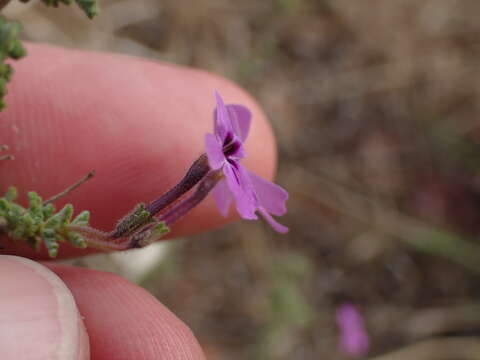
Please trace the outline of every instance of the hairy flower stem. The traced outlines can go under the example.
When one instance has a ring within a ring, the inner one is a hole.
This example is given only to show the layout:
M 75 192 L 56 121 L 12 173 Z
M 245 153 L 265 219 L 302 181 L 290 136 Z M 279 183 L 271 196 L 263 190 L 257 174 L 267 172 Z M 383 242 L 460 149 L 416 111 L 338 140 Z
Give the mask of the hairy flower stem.
M 209 167 L 207 158 L 205 154 L 203 154 L 195 161 L 180 182 L 156 200 L 146 206 L 142 204 L 137 205 L 135 209 L 121 220 L 111 234 L 110 234 L 113 239 L 127 237 L 131 235 L 142 227 L 152 222 L 153 216 L 157 214 L 179 199 L 196 185 L 208 172 L 210 168 Z
M 182 180 L 174 187 L 159 198 L 144 208 L 153 216 L 178 199 L 191 189 L 208 173 L 209 169 L 208 160 L 206 155 L 202 154 L 192 165 Z
M 192 195 L 186 199 L 175 205 L 165 214 L 160 217 L 159 220 L 152 224 L 146 226 L 140 231 L 131 236 L 128 248 L 140 248 L 148 245 L 157 240 L 166 233 L 167 233 L 172 225 L 205 199 L 205 198 L 223 176 L 222 171 L 210 171 L 201 181 Z
M 165 223 L 164 221 L 158 221 L 154 223 L 145 227 L 140 231 L 133 235 L 129 238 L 128 249 L 133 248 L 141 248 L 146 246 L 160 239 L 164 235 L 170 231 L 169 227 Z
M 158 220 L 150 217 L 135 229 L 120 237 L 115 236 L 115 232 L 111 233 L 106 233 L 90 227 L 82 226 L 70 226 L 69 229 L 82 235 L 86 240 L 89 246 L 105 250 L 126 250 L 134 248 L 140 248 L 148 245 L 161 238 L 162 236 L 170 231 L 170 226 L 184 216 L 205 198 L 223 176 L 222 171 L 210 171 L 200 182 L 192 195 L 176 204 L 165 214 L 161 216 Z M 131 215 L 139 213 L 135 210 Z
M 160 217 L 160 220 L 165 222 L 165 224 L 169 227 L 186 214 L 201 202 L 209 193 L 223 176 L 223 174 L 219 169 L 214 171 L 210 171 L 200 183 L 195 191 L 192 195 L 175 206 L 165 214 Z
M 91 227 L 87 226 L 82 226 L 70 225 L 69 230 L 73 231 L 82 235 L 85 239 L 89 247 L 91 247 L 103 250 L 125 250 L 126 248 L 124 242 L 116 242 L 112 240 L 109 234 Z

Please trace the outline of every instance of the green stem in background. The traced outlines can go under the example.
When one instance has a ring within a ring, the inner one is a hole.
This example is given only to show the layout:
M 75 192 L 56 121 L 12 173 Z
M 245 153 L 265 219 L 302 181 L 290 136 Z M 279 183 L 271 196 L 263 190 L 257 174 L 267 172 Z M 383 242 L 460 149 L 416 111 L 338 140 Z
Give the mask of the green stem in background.
M 314 200 L 322 205 L 362 223 L 369 225 L 375 230 L 379 232 L 402 241 L 418 251 L 440 256 L 476 272 L 480 273 L 480 246 L 473 242 L 466 240 L 462 237 L 447 230 L 438 228 L 408 216 L 382 203 L 375 201 L 341 183 L 322 175 L 310 173 L 302 168 L 298 167 L 294 170 L 299 172 L 302 179 L 305 179 L 305 186 L 297 189 L 298 195 L 310 198 L 315 194 Z M 322 193 L 318 194 L 318 189 L 323 189 Z
M 429 360 L 433 359 L 440 360 L 449 360 L 453 359 L 464 360 L 480 360 L 480 338 L 471 336 L 467 337 L 451 338 L 440 338 L 427 340 L 408 346 L 387 354 L 372 358 L 369 360 L 403 360 L 407 359 L 424 360 Z

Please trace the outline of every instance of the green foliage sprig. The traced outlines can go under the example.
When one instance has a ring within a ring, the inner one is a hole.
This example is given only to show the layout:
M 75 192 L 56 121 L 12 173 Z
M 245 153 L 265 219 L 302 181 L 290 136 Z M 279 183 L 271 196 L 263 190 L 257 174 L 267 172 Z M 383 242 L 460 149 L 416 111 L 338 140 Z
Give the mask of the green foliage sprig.
M 10 80 L 13 73 L 12 66 L 5 61 L 8 59 L 18 59 L 26 55 L 26 52 L 19 38 L 19 35 L 21 31 L 21 25 L 14 21 L 9 21 L 0 15 L 0 111 L 5 107 L 4 97 L 7 91 L 6 86 Z
M 43 245 L 47 248 L 50 257 L 55 257 L 58 252 L 59 242 L 67 242 L 77 247 L 82 248 L 87 247 L 87 243 L 82 235 L 69 229 L 70 225 L 81 226 L 88 226 L 89 218 L 89 211 L 83 211 L 72 220 L 73 212 L 73 206 L 70 204 L 65 205 L 60 211 L 56 212 L 55 206 L 50 203 L 44 203 L 41 197 L 35 192 L 28 192 L 29 205 L 27 209 L 15 202 L 17 195 L 16 187 L 9 187 L 4 197 L 0 197 L 0 230 L 5 234 L 12 239 L 25 241 L 37 250 Z
M 99 10 L 95 0 L 75 0 L 75 1 L 79 7 L 83 10 L 86 15 L 91 19 L 98 14 Z M 70 0 L 42 0 L 42 2 L 46 4 L 48 6 L 57 7 L 61 4 L 69 5 L 74 1 Z M 25 3 L 31 1 L 29 0 L 20 0 Z
M 6 87 L 7 84 L 10 80 L 13 73 L 13 69 L 11 65 L 5 62 L 10 59 L 16 60 L 26 55 L 26 52 L 20 40 L 21 26 L 18 22 L 8 20 L 4 17 L 0 15 L 0 112 L 6 105 L 4 99 L 7 92 Z M 90 19 L 97 15 L 99 11 L 97 4 L 95 0 L 42 0 L 48 6 L 58 7 L 60 3 L 68 5 L 75 1 L 77 4 Z M 0 11 L 9 1 L 7 0 L 0 0 Z M 31 0 L 20 0 L 25 3 Z

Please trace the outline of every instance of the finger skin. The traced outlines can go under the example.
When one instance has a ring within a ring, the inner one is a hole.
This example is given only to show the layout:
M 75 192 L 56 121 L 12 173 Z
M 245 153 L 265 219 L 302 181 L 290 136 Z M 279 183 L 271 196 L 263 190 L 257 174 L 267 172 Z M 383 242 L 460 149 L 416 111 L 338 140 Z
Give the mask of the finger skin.
M 0 327 L 0 360 L 42 360 L 46 359 L 57 360 L 89 360 L 89 344 L 85 329 L 71 293 L 62 281 L 53 273 L 38 263 L 24 258 L 0 255 L 0 312 L 1 316 Z
M 143 289 L 113 274 L 85 269 L 56 265 L 49 266 L 66 284 L 71 290 L 84 321 L 90 337 L 90 348 L 92 359 L 97 360 L 158 360 L 191 360 L 204 359 L 203 353 L 198 343 L 188 328 L 150 294 Z
M 228 103 L 242 103 L 253 111 L 252 130 L 246 145 L 248 156 L 243 162 L 249 169 L 266 178 L 271 178 L 275 167 L 275 144 L 270 127 L 258 106 L 245 92 L 226 80 L 205 72 L 123 56 L 67 50 L 45 45 L 31 45 L 27 46 L 30 55 L 14 64 L 15 72 L 7 98 L 8 108 L 0 114 L 0 126 L 1 142 L 9 145 L 17 160 L 1 163 L 0 190 L 10 185 L 18 186 L 21 201 L 25 203 L 27 191 L 34 190 L 46 198 L 56 194 L 91 170 L 96 169 L 96 177 L 56 204 L 73 203 L 77 212 L 88 208 L 92 213 L 92 225 L 103 230 L 110 230 L 121 217 L 140 202 L 150 202 L 174 185 L 184 174 L 193 161 L 204 151 L 204 135 L 213 128 L 214 90 L 218 90 Z M 182 235 L 205 230 L 225 223 L 212 201 L 208 199 L 176 226 L 173 235 Z M 27 247 L 7 242 L 2 253 L 13 253 L 28 256 L 37 256 Z M 85 252 L 62 246 L 60 256 L 78 255 Z M 45 257 L 45 250 L 38 256 Z

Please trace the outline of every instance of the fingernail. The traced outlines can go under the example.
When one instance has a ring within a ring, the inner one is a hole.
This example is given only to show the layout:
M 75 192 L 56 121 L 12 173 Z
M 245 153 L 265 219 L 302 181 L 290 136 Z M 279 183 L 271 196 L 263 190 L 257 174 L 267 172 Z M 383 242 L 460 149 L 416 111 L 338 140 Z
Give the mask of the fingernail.
M 1 360 L 20 359 L 47 359 L 78 360 L 89 359 L 89 347 L 88 337 L 73 297 L 70 291 L 58 276 L 40 264 L 31 260 L 15 256 L 8 256 L 2 255 L 0 259 L 0 354 Z

